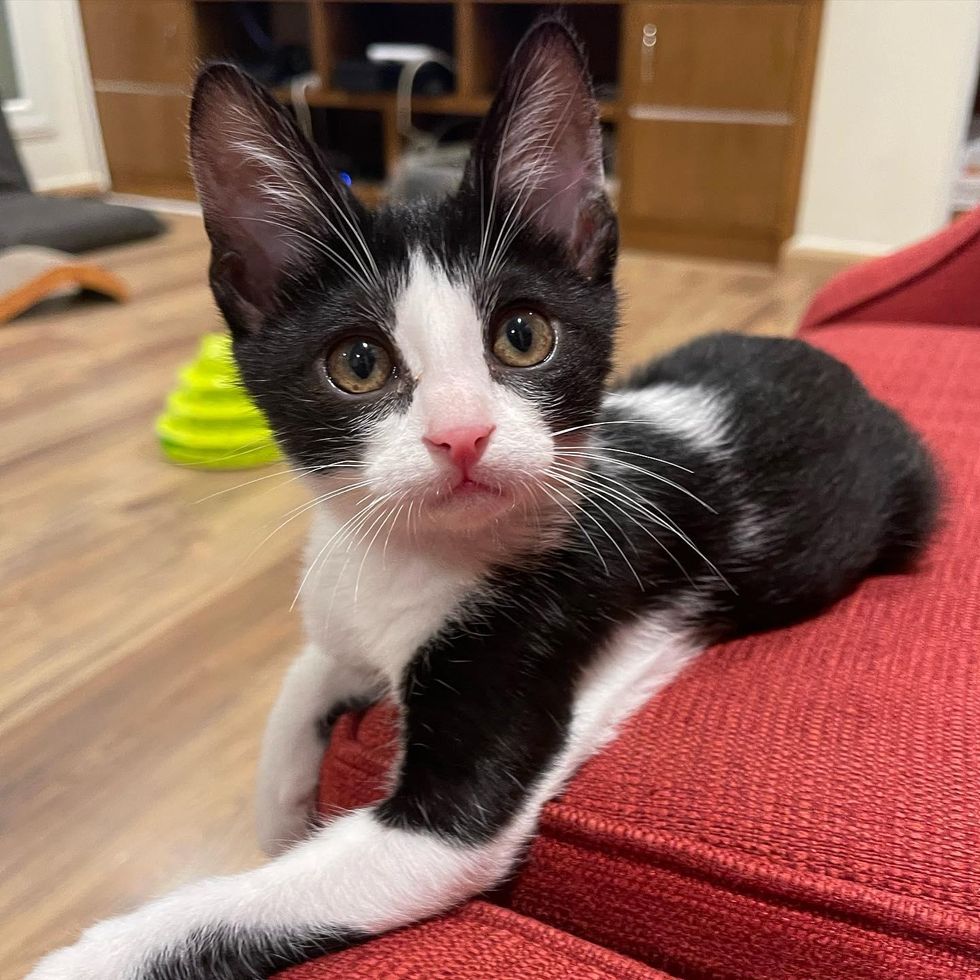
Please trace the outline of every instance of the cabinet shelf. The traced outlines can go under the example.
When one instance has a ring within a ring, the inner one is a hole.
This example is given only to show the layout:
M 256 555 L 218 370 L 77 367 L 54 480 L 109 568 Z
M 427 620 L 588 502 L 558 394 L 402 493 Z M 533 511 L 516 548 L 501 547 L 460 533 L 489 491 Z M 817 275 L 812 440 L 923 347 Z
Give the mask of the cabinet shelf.
M 448 55 L 454 68 L 450 92 L 426 96 L 422 77 L 412 102 L 413 125 L 448 144 L 472 140 L 518 42 L 537 17 L 561 7 L 583 43 L 600 100 L 606 173 L 617 186 L 621 241 L 628 246 L 773 261 L 793 229 L 823 0 L 680 2 L 670 0 L 242 0 L 79 0 L 113 185 L 135 192 L 193 195 L 186 154 L 187 91 L 197 67 L 213 58 L 232 61 L 271 87 L 282 104 L 291 103 L 288 79 L 312 73 L 319 83 L 306 91 L 313 136 L 331 166 L 351 175 L 354 192 L 370 205 L 379 201 L 404 152 L 394 91 L 343 91 L 337 81 L 358 73 L 338 70 L 344 62 L 362 62 L 370 43 L 426 44 Z M 643 42 L 656 27 L 656 49 Z
M 394 92 L 381 92 L 361 93 L 322 88 L 309 88 L 305 94 L 308 104 L 314 107 L 344 109 L 356 109 L 382 112 L 395 108 L 396 97 Z M 488 111 L 492 100 L 491 96 L 449 94 L 442 96 L 415 96 L 412 101 L 413 113 L 437 115 L 482 116 Z M 622 107 L 620 101 L 604 100 L 600 102 L 600 118 L 606 122 L 614 122 L 619 119 Z M 276 98 L 285 103 L 290 103 L 291 95 L 287 88 L 275 89 Z M 206 2 L 223 2 L 223 0 L 206 0 Z

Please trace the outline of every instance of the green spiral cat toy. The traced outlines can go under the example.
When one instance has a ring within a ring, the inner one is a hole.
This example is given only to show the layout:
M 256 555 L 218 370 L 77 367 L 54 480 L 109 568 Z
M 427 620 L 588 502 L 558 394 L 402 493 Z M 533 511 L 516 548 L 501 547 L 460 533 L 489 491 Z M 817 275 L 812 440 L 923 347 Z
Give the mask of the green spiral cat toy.
M 263 414 L 245 391 L 232 355 L 229 335 L 215 332 L 203 336 L 196 358 L 180 370 L 178 387 L 169 395 L 165 409 L 156 421 L 156 431 L 165 455 L 174 463 L 209 469 L 242 469 L 266 465 L 282 458 Z

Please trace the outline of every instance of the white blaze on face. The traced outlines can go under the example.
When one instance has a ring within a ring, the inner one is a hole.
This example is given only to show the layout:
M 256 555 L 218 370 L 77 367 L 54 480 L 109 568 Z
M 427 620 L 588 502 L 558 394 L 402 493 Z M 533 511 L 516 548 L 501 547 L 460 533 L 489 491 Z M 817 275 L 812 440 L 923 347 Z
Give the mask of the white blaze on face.
M 418 252 L 412 255 L 407 282 L 395 304 L 394 338 L 402 361 L 416 385 L 408 412 L 388 415 L 376 422 L 366 448 L 367 478 L 381 491 L 400 489 L 417 496 L 446 494 L 458 477 L 451 464 L 425 442 L 450 428 L 464 428 L 491 431 L 483 454 L 468 474 L 475 480 L 501 490 L 508 504 L 521 492 L 521 483 L 543 476 L 552 460 L 553 437 L 535 404 L 494 379 L 487 358 L 484 326 L 468 284 L 451 280 L 444 269 Z M 483 500 L 471 513 L 475 510 L 493 511 L 492 501 Z
M 486 424 L 491 422 L 496 385 L 491 378 L 484 351 L 484 328 L 470 291 L 465 285 L 451 282 L 443 269 L 432 265 L 418 253 L 412 257 L 407 285 L 399 297 L 395 309 L 395 340 L 406 366 L 417 383 L 413 407 L 426 425 L 441 425 L 449 418 L 460 424 Z

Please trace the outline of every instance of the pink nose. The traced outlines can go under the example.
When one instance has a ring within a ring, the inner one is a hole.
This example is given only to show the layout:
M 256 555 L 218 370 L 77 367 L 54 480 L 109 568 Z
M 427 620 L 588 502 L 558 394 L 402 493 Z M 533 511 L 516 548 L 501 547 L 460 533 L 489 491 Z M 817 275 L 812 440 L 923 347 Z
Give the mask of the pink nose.
M 467 425 L 442 429 L 438 429 L 423 437 L 423 440 L 432 452 L 438 455 L 446 455 L 452 463 L 465 473 L 470 468 L 480 459 L 487 447 L 495 426 L 489 425 Z

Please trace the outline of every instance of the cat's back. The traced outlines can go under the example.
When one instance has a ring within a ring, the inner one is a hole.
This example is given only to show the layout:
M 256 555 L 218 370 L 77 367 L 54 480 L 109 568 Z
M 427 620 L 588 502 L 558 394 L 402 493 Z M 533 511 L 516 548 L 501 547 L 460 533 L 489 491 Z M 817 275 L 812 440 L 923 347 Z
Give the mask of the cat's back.
M 881 449 L 884 462 L 893 463 L 896 447 L 919 442 L 897 414 L 870 395 L 850 368 L 829 355 L 800 340 L 721 333 L 700 338 L 642 367 L 610 394 L 606 409 L 642 417 L 644 413 L 689 439 L 690 450 L 727 458 L 732 464 L 752 458 L 766 465 L 769 480 L 776 476 L 772 468 L 780 460 L 792 468 L 814 460 L 814 454 L 839 459 L 858 443 L 866 450 Z
M 717 334 L 694 341 L 643 367 L 606 397 L 602 440 L 615 452 L 645 453 L 687 468 L 682 480 L 715 511 L 707 516 L 689 511 L 705 543 L 738 586 L 746 626 L 775 625 L 781 605 L 787 605 L 788 619 L 828 603 L 868 572 L 899 567 L 920 551 L 935 523 L 937 496 L 934 468 L 922 442 L 897 413 L 870 395 L 849 367 L 800 340 Z
M 835 467 L 856 443 L 891 451 L 895 440 L 902 441 L 907 429 L 894 413 L 871 397 L 849 367 L 800 340 L 721 333 L 703 337 L 641 367 L 608 395 L 604 406 L 606 418 L 649 420 L 645 438 L 668 443 L 700 471 L 707 461 L 728 471 L 745 468 L 744 477 L 752 483 L 764 482 L 770 485 L 810 468 L 818 461 Z M 631 436 L 638 434 L 635 426 L 629 426 Z
M 755 337 L 732 333 L 717 333 L 700 338 L 640 367 L 616 390 L 622 392 L 639 392 L 665 385 L 676 385 L 688 388 L 694 387 L 734 405 L 750 400 L 758 403 L 755 407 L 760 410 L 776 405 L 774 400 L 791 397 L 802 406 L 817 401 L 829 408 L 850 403 L 855 397 L 868 396 L 850 368 L 804 341 L 788 338 Z

